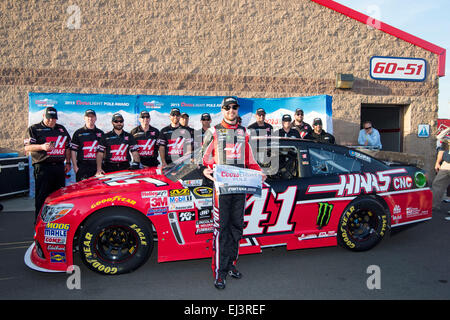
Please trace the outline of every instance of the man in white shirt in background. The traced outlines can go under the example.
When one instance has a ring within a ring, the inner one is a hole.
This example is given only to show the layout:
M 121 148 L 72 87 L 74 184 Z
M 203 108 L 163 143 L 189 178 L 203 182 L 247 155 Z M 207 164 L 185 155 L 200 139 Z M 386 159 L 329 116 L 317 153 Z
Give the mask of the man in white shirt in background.
M 371 121 L 365 121 L 363 124 L 363 129 L 360 130 L 358 138 L 358 144 L 362 146 L 366 146 L 373 147 L 378 149 L 382 149 L 382 145 L 381 143 L 379 131 L 377 129 L 373 128 Z

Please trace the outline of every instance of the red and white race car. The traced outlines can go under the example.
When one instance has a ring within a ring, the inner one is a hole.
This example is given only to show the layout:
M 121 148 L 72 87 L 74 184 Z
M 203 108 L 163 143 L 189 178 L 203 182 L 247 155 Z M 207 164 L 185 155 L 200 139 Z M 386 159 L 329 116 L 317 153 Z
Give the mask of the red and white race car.
M 432 214 L 432 195 L 423 171 L 417 167 L 383 162 L 361 152 L 341 146 L 287 138 L 272 138 L 270 155 L 277 158 L 278 166 L 262 166 L 267 176 L 260 197 L 248 194 L 244 219 L 244 235 L 240 247 L 240 254 L 260 253 L 262 248 L 285 245 L 289 250 L 340 245 L 354 251 L 368 250 L 375 246 L 391 228 L 430 219 Z M 39 216 L 35 229 L 35 240 L 25 255 L 25 262 L 31 268 L 42 271 L 66 271 L 74 262 L 74 253 L 78 252 L 83 262 L 91 269 L 102 274 L 119 274 L 135 270 L 147 261 L 154 246 L 158 245 L 158 262 L 204 258 L 212 255 L 212 187 L 201 175 L 195 164 L 181 159 L 169 168 L 151 168 L 133 171 L 122 171 L 91 179 L 63 188 L 48 197 Z

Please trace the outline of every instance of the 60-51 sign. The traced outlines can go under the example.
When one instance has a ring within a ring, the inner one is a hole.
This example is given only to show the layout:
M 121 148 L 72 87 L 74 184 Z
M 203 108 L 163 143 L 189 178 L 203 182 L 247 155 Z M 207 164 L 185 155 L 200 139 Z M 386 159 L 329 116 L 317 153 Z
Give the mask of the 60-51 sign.
M 417 58 L 386 57 L 375 56 L 370 59 L 370 77 L 377 80 L 387 80 L 410 81 L 424 81 L 427 73 L 427 65 L 426 60 Z

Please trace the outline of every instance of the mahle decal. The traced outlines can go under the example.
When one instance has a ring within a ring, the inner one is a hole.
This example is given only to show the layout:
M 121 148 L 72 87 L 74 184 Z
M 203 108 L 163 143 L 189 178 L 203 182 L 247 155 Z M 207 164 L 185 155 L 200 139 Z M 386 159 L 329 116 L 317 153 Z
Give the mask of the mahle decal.
M 318 203 L 319 207 L 318 210 L 318 214 L 316 223 L 319 229 L 320 229 L 325 226 L 328 225 L 331 215 L 334 206 L 333 204 L 325 203 Z

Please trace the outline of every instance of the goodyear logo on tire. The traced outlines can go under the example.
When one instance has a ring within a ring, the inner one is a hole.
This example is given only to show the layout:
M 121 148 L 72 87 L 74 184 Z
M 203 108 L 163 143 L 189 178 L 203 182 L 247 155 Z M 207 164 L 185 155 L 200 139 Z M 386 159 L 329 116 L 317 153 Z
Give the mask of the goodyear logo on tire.
M 333 204 L 325 203 L 318 203 L 319 207 L 318 208 L 318 214 L 316 222 L 317 227 L 320 229 L 327 225 L 329 225 L 328 224 L 330 220 L 332 211 L 334 206 Z

